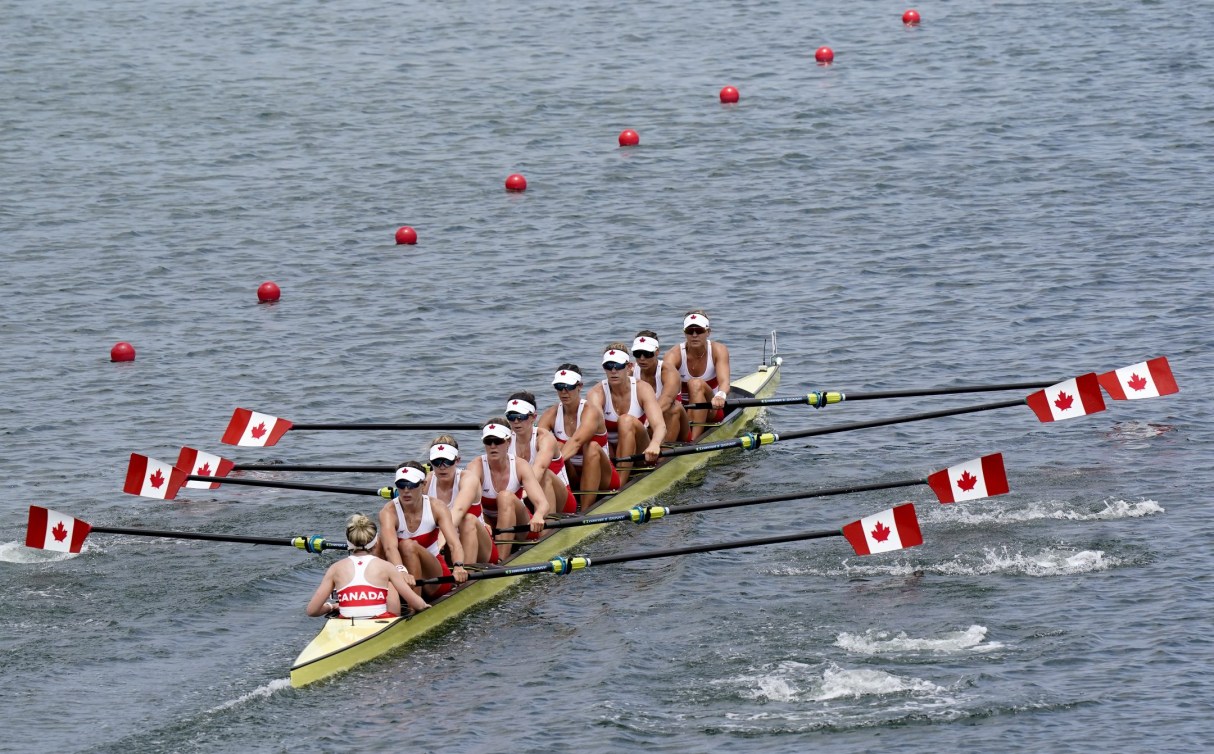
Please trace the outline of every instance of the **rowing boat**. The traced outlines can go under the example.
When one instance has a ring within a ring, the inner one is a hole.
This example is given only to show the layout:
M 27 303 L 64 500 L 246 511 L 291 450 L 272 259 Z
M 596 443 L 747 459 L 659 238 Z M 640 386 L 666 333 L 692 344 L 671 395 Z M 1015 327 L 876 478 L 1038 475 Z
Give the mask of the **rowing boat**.
M 429 610 L 390 620 L 329 618 L 320 632 L 297 657 L 291 669 L 290 679 L 293 687 L 302 687 L 370 661 L 435 631 L 456 617 L 498 595 L 521 580 L 523 576 L 471 580 L 433 603 Z M 587 513 L 611 513 L 625 511 L 666 491 L 710 459 L 717 451 L 674 456 L 662 459 L 652 472 L 635 475 L 618 493 L 600 499 Z M 519 549 L 503 566 L 517 566 L 548 561 L 600 532 L 608 524 L 551 529 L 536 544 Z M 731 397 L 764 398 L 774 395 L 780 381 L 780 358 L 773 356 L 771 361 L 760 366 L 757 371 L 731 383 Z M 736 437 L 752 424 L 762 407 L 736 408 L 718 425 L 703 434 L 699 441 L 705 443 Z

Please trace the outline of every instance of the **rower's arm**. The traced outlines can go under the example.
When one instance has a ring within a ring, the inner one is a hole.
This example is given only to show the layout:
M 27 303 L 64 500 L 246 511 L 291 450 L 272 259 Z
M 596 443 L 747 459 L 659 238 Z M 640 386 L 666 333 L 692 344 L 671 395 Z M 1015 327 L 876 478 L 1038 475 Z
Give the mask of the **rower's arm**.
M 383 538 L 380 543 L 386 559 L 395 566 L 404 566 L 402 561 L 396 539 L 396 534 L 398 527 L 398 523 L 394 504 L 390 502 L 381 508 L 378 518 L 379 522 L 379 535 Z
M 543 488 L 529 464 L 516 458 L 516 472 L 519 476 L 519 480 L 529 499 L 534 504 L 535 510 L 531 521 L 543 521 L 546 515 L 551 512 L 552 508 Z
M 465 563 L 465 555 L 460 538 L 452 520 L 451 513 L 447 508 L 445 504 L 438 500 L 432 499 L 430 503 L 432 512 L 436 523 L 450 550 L 453 562 L 461 564 Z
M 312 597 L 306 609 L 307 616 L 318 617 L 331 612 L 329 602 L 335 587 L 335 583 L 332 574 L 333 565 L 326 571 L 321 583 Z
M 727 347 L 724 344 L 713 342 L 714 355 L 714 365 L 716 372 L 718 383 L 718 390 L 728 394 L 730 389 L 730 375 L 729 352 Z
M 605 430 L 604 416 L 601 408 L 588 400 L 582 411 L 581 422 L 562 449 L 562 455 L 566 460 L 580 452 L 585 445 L 590 442 L 600 429 Z
M 650 443 L 650 448 L 657 450 L 666 437 L 666 422 L 660 404 L 651 386 L 647 383 L 638 380 L 637 387 L 637 396 L 649 425 Z
M 550 431 L 540 431 L 538 435 L 535 456 L 531 460 L 531 467 L 538 480 L 543 477 L 544 473 L 558 453 L 558 443 Z
M 481 485 L 481 467 L 480 458 L 478 457 L 466 465 L 464 472 L 460 475 L 458 489 L 455 493 L 451 508 L 451 518 L 454 525 L 458 526 L 473 503 L 479 496 Z
M 681 377 L 677 368 L 672 368 L 668 365 L 664 365 L 660 374 L 662 381 L 662 393 L 658 400 L 663 412 L 667 411 L 674 404 L 682 390 Z

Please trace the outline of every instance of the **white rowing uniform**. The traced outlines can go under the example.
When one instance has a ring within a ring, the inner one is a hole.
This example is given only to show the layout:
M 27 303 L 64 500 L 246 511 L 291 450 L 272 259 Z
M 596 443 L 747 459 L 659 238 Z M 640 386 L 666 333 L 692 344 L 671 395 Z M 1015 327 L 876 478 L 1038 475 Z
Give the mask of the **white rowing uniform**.
M 563 404 L 558 403 L 552 432 L 560 444 L 564 444 L 570 437 L 565 433 L 564 420 Z M 605 448 L 608 443 L 608 434 L 604 432 L 600 434 L 596 433 L 592 438 L 593 442 Z M 579 402 L 576 422 L 576 426 L 580 427 L 583 411 L 587 401 L 583 398 Z M 568 463 L 580 467 L 583 463 L 583 457 L 581 452 L 569 458 Z
M 448 508 L 452 509 L 454 501 L 458 494 L 462 472 L 463 470 L 456 466 L 450 499 L 445 501 Z M 430 483 L 426 491 L 426 495 L 435 498 L 439 498 L 438 491 L 438 477 L 432 473 Z
M 438 541 L 440 530 L 434 517 L 430 499 L 427 495 L 423 495 L 421 500 L 422 508 L 422 514 L 417 529 L 408 529 L 404 511 L 399 498 L 394 500 L 398 520 L 397 533 L 398 540 L 403 541 L 411 539 L 415 541 L 437 558 L 439 554 L 439 549 Z
M 343 618 L 374 618 L 387 614 L 388 586 L 375 586 L 367 581 L 366 570 L 369 564 L 378 559 L 373 555 L 365 554 L 363 555 L 350 555 L 349 559 L 354 565 L 354 574 L 352 580 L 345 586 L 337 590 L 339 613 Z
M 603 412 L 609 443 L 615 445 L 618 441 L 618 424 L 620 417 L 616 409 L 608 380 L 604 379 L 601 383 L 605 398 Z M 637 377 L 630 375 L 630 405 L 625 414 L 637 417 L 643 424 L 647 424 L 646 418 L 637 396 Z
M 707 359 L 704 371 L 701 375 L 691 375 L 688 368 L 688 360 L 685 342 L 680 344 L 681 354 L 681 362 L 679 368 L 680 377 L 682 382 L 681 388 L 680 401 L 684 403 L 688 402 L 689 398 L 688 390 L 690 381 L 696 378 L 704 380 L 712 390 L 716 390 L 719 385 L 716 375 L 712 349 L 712 344 L 711 340 L 706 340 Z
M 487 456 L 481 454 L 482 468 L 482 488 L 479 506 L 483 509 L 484 515 L 495 520 L 498 514 L 497 500 L 498 492 L 493 486 L 492 476 Z M 505 492 L 516 493 L 521 487 L 521 483 L 517 475 L 516 462 L 516 456 L 508 451 L 507 458 L 509 470 L 509 477 Z
M 661 360 L 658 360 L 655 369 L 655 383 L 653 386 L 655 395 L 659 400 L 663 390 L 662 369 L 665 363 Z M 640 363 L 634 363 L 633 368 L 633 377 L 639 380 L 643 379 L 642 370 Z
M 570 486 L 568 475 L 564 467 L 564 463 L 561 459 L 559 454 L 549 461 L 548 467 L 566 486 Z M 529 446 L 530 451 L 529 457 L 533 463 L 538 453 L 538 426 L 533 426 Z M 517 454 L 517 433 L 512 436 L 509 454 Z

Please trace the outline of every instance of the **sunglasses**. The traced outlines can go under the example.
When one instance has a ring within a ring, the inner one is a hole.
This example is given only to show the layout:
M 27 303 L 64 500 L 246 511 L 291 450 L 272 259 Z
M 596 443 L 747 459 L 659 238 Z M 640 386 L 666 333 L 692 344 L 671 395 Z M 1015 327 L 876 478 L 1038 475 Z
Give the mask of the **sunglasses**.
M 507 412 L 506 417 L 509 422 L 514 422 L 523 421 L 529 418 L 533 414 L 529 413 Z
M 650 352 L 638 350 L 634 350 L 632 354 L 634 358 L 651 358 L 656 356 L 656 352 Z
M 577 384 L 569 384 L 562 383 L 554 385 L 555 390 L 559 392 L 568 392 L 576 390 L 578 386 Z
M 629 365 L 626 363 L 607 362 L 603 364 L 603 369 L 610 371 L 617 371 L 626 369 Z
M 443 458 L 442 456 L 437 458 L 431 459 L 430 463 L 433 467 L 438 468 L 446 467 L 455 465 L 456 461 L 452 459 Z
M 485 446 L 496 446 L 505 444 L 507 441 L 502 438 L 492 436 L 488 437 L 484 437 L 482 441 Z
M 695 327 L 684 329 L 684 333 L 688 335 L 700 335 L 705 333 L 707 331 L 703 328 Z
M 415 489 L 421 485 L 421 482 L 412 482 L 405 480 L 398 480 L 394 483 L 398 489 L 411 490 Z

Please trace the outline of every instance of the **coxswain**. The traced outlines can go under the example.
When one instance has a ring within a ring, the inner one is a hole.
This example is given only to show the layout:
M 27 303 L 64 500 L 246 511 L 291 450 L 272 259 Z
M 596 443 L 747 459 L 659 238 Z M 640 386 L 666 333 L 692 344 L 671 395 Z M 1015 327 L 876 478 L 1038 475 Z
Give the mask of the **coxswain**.
M 381 541 L 382 557 L 396 565 L 403 565 L 414 578 L 432 578 L 451 575 L 458 584 L 467 580 L 463 547 L 446 504 L 423 493 L 422 486 L 426 478 L 424 467 L 416 461 L 407 461 L 398 468 L 395 479 L 398 496 L 384 505 L 379 514 L 380 530 L 397 532 L 395 546 Z M 426 585 L 424 589 L 415 586 L 414 590 L 430 601 L 442 596 L 454 588 L 452 582 Z M 440 534 L 449 546 L 453 560 L 449 565 L 441 553 Z
M 349 556 L 329 566 L 306 609 L 308 616 L 321 616 L 337 611 L 341 618 L 356 619 L 376 619 L 397 617 L 401 612 L 401 597 L 414 612 L 430 607 L 414 590 L 415 580 L 406 570 L 378 557 L 371 552 L 377 542 L 377 526 L 371 519 L 357 512 L 347 521 L 346 534 Z
M 651 330 L 642 330 L 634 337 L 631 350 L 634 361 L 633 374 L 640 381 L 646 382 L 653 388 L 666 423 L 668 440 L 687 442 L 690 440 L 688 414 L 683 404 L 678 400 L 681 390 L 681 378 L 676 370 L 663 368 L 664 364 L 660 356 L 660 344 L 656 333 Z
M 485 519 L 491 526 L 502 529 L 512 528 L 518 523 L 527 522 L 530 529 L 529 537 L 537 537 L 544 529 L 544 517 L 552 510 L 546 495 L 528 462 L 510 453 L 508 447 L 512 434 L 505 419 L 495 417 L 482 426 L 482 441 L 486 452 L 468 463 L 461 478 L 460 490 L 454 505 L 456 511 L 467 510 L 478 495 Z M 502 559 L 509 556 L 512 546 L 507 542 L 498 546 Z M 502 534 L 504 540 L 516 539 L 513 533 Z
M 440 435 L 432 441 L 429 450 L 431 471 L 425 495 L 441 501 L 451 510 L 452 521 L 457 531 L 465 554 L 476 554 L 475 563 L 497 563 L 499 559 L 490 528 L 484 519 L 479 501 L 457 515 L 453 508 L 460 487 L 462 470 L 457 466 L 460 458 L 457 440 L 450 435 Z
M 558 403 L 547 408 L 540 418 L 539 426 L 552 432 L 561 446 L 561 455 L 571 483 L 580 491 L 580 512 L 585 512 L 594 504 L 600 485 L 605 482 L 607 490 L 614 491 L 620 487 L 619 475 L 611 463 L 607 450 L 608 436 L 602 410 L 589 404 L 581 397 L 582 379 L 580 370 L 574 363 L 564 363 L 555 372 L 552 383 L 558 397 Z
M 688 412 L 690 424 L 690 440 L 694 441 L 706 430 L 705 423 L 709 421 L 720 422 L 724 417 L 724 406 L 730 386 L 729 356 L 727 347 L 723 344 L 709 340 L 711 330 L 709 318 L 701 308 L 687 312 L 682 328 L 686 339 L 679 347 L 670 349 L 664 357 L 664 366 L 678 372 L 681 380 L 680 400 L 684 403 L 711 403 L 713 408 L 692 410 Z
M 648 383 L 638 380 L 632 373 L 632 366 L 626 344 L 616 342 L 608 345 L 602 356 L 602 367 L 607 377 L 587 392 L 587 403 L 602 410 L 608 437 L 608 449 L 613 457 L 631 456 L 640 449 L 650 466 L 658 460 L 662 442 L 666 434 L 666 424 L 654 390 Z M 626 483 L 633 463 L 628 461 L 620 464 L 618 471 L 621 485 Z
M 511 395 L 507 400 L 505 416 L 513 433 L 509 452 L 529 462 L 537 478 L 541 480 L 548 498 L 562 513 L 569 514 L 577 513 L 577 501 L 573 493 L 560 451 L 560 445 L 551 431 L 538 427 L 535 422 L 538 418 L 535 395 L 528 391 L 520 391 Z

